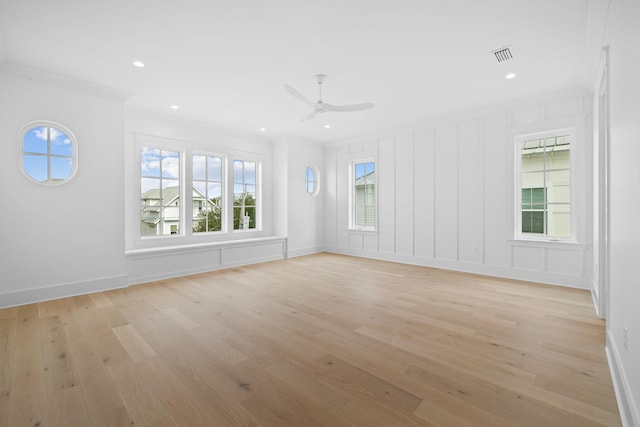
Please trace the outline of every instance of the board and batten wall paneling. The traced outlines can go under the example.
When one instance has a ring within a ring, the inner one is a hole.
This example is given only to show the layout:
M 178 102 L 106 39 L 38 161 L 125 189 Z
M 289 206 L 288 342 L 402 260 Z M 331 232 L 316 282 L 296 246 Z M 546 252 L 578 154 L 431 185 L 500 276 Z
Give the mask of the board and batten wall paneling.
M 483 110 L 457 118 L 424 124 L 375 139 L 336 144 L 326 148 L 327 170 L 337 170 L 335 185 L 337 195 L 334 201 L 327 200 L 327 216 L 334 212 L 337 219 L 325 218 L 328 237 L 324 249 L 334 252 L 470 272 L 584 288 L 589 288 L 590 233 L 581 232 L 588 229 L 589 215 L 578 214 L 579 231 L 577 242 L 532 241 L 515 239 L 515 160 L 514 135 L 577 126 L 575 185 L 590 182 L 590 134 L 585 130 L 589 111 L 584 106 L 591 95 L 579 89 L 500 108 Z M 355 159 L 377 158 L 377 228 L 375 232 L 348 230 L 349 188 L 348 164 Z M 581 188 L 573 207 L 579 211 L 590 204 L 588 188 Z M 334 241 L 330 237 L 335 233 L 339 235 L 346 233 Z
M 510 168 L 497 166 L 502 164 L 507 165 L 512 161 L 510 147 L 512 143 L 508 137 L 508 118 L 506 114 L 486 118 L 483 123 L 484 179 L 484 189 L 483 196 L 485 212 L 484 219 L 484 264 L 494 266 L 505 267 L 510 264 L 509 248 L 504 244 L 513 234 L 513 217 L 511 208 L 513 197 L 508 185 L 513 176 Z
M 484 203 L 483 190 L 484 176 L 483 171 L 484 167 L 483 160 L 484 159 L 482 123 L 480 119 L 462 123 L 459 127 L 458 151 L 459 179 L 458 187 L 459 203 L 458 248 L 459 260 L 464 262 L 481 263 L 483 259 L 484 215 Z
M 396 137 L 395 142 L 395 241 L 395 251 L 398 255 L 405 256 L 414 256 L 414 202 L 419 196 L 415 194 L 414 189 L 413 171 L 414 167 L 414 147 L 413 134 L 404 134 Z
M 434 130 L 430 128 L 417 130 L 414 134 L 414 165 L 413 169 L 414 175 L 414 240 L 415 256 L 419 258 L 433 258 L 435 250 L 435 207 L 434 202 L 435 184 L 434 155 L 435 151 L 434 140 Z
M 378 196 L 377 205 L 378 219 L 377 223 L 378 227 L 378 240 L 379 252 L 395 254 L 395 237 L 396 225 L 395 206 L 396 202 L 395 185 L 395 159 L 396 155 L 395 146 L 396 146 L 394 137 L 379 139 L 378 152 L 378 159 L 376 167 L 376 184 L 378 188 L 377 194 Z
M 332 147 L 325 150 L 324 161 L 324 173 L 321 177 L 321 190 L 324 195 L 324 245 L 337 245 L 338 241 L 337 232 L 338 232 L 337 223 L 337 191 L 338 187 L 337 172 L 337 148 Z
M 436 174 L 435 189 L 436 225 L 435 240 L 436 244 L 435 257 L 441 259 L 457 261 L 458 257 L 458 131 L 457 125 L 445 125 L 435 129 L 435 170 Z

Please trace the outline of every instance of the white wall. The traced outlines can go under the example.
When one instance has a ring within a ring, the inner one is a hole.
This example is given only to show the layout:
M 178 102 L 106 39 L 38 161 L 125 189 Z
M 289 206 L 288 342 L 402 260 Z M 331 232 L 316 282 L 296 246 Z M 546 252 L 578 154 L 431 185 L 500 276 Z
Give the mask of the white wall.
M 299 256 L 318 252 L 322 250 L 324 223 L 323 219 L 325 190 L 322 183 L 324 172 L 324 146 L 317 143 L 286 137 L 280 137 L 276 144 L 276 168 L 279 175 L 278 185 L 275 190 L 281 194 L 275 198 L 282 204 L 277 208 L 279 217 L 274 220 L 280 223 L 280 235 L 286 235 L 288 242 L 288 256 Z M 320 187 L 316 195 L 310 196 L 305 189 L 305 175 L 307 167 L 313 167 L 318 173 L 317 177 Z
M 592 149 L 589 128 L 591 109 L 591 94 L 577 89 L 536 98 L 512 105 L 492 108 L 421 124 L 386 135 L 338 143 L 325 149 L 325 242 L 327 250 L 335 252 L 583 288 L 589 288 L 591 269 L 591 200 L 590 187 Z M 575 158 L 577 195 L 572 208 L 577 212 L 577 241 L 573 243 L 514 241 L 514 135 L 564 128 L 577 125 L 577 135 L 572 154 Z M 349 188 L 348 166 L 351 160 L 372 157 L 377 158 L 378 207 L 377 232 L 348 230 Z
M 609 305 L 607 311 L 607 348 L 622 417 L 628 426 L 640 426 L 640 284 L 638 264 L 640 257 L 640 232 L 638 226 L 640 203 L 638 192 L 640 181 L 640 169 L 637 164 L 640 153 L 640 85 L 637 80 L 640 75 L 640 3 L 635 0 L 613 0 L 610 7 L 606 34 L 601 45 L 609 45 L 610 59 L 609 75 L 610 87 L 610 155 L 609 160 L 610 214 L 610 233 L 609 237 L 610 259 Z M 628 345 L 625 349 L 623 334 L 624 327 L 628 332 Z
M 85 91 L 89 86 L 80 86 L 79 90 L 72 89 L 74 82 L 66 81 L 64 85 L 54 85 L 0 73 L 0 181 L 2 185 L 2 208 L 0 212 L 0 222 L 3 226 L 0 244 L 0 307 L 8 306 L 122 286 L 126 283 L 124 249 L 124 199 L 122 193 L 124 178 L 122 139 L 123 133 L 123 99 L 114 99 L 105 91 L 105 97 L 92 95 Z M 19 169 L 18 131 L 27 123 L 35 120 L 50 120 L 64 125 L 74 133 L 78 141 L 78 172 L 72 180 L 62 185 L 50 187 L 37 184 L 26 178 Z M 91 92 L 101 92 L 96 87 Z

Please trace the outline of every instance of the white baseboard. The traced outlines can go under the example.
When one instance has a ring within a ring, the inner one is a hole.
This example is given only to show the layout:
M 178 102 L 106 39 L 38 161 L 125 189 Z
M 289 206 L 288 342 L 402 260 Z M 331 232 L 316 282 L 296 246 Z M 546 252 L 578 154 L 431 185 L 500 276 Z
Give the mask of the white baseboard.
M 617 346 L 609 330 L 607 330 L 606 341 L 606 353 L 610 369 L 619 411 L 622 422 L 624 427 L 629 427 L 640 426 L 640 414 L 636 402 L 631 394 L 631 389 L 626 376 L 623 365 L 620 360 Z
M 0 294 L 0 308 L 5 308 L 68 297 L 86 294 L 113 289 L 122 288 L 127 286 L 127 279 L 125 275 L 118 275 L 109 277 L 54 285 L 44 287 L 25 289 L 11 292 L 7 292 Z
M 523 270 L 502 266 L 458 261 L 453 259 L 431 258 L 380 252 L 367 251 L 347 248 L 340 246 L 324 246 L 323 250 L 327 252 L 361 257 L 421 266 L 482 275 L 554 285 L 589 290 L 589 285 L 586 277 L 581 277 L 534 270 Z
M 310 255 L 322 252 L 324 251 L 323 247 L 319 246 L 313 246 L 311 247 L 310 247 L 294 249 L 293 250 L 289 248 L 287 256 L 289 258 L 303 256 Z

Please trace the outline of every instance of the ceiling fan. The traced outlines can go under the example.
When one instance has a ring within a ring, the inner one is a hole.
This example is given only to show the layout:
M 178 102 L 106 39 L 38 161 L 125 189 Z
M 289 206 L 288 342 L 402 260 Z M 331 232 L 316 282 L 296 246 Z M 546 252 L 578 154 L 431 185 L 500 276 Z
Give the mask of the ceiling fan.
M 304 121 L 311 119 L 318 113 L 331 112 L 349 112 L 366 110 L 374 107 L 374 103 L 369 103 L 346 105 L 337 106 L 326 103 L 322 101 L 322 86 L 327 77 L 327 75 L 319 74 L 315 76 L 319 87 L 319 98 L 317 102 L 314 102 L 307 98 L 291 86 L 285 84 L 284 88 L 287 92 L 297 99 L 313 107 L 313 110 L 311 114 L 301 120 Z

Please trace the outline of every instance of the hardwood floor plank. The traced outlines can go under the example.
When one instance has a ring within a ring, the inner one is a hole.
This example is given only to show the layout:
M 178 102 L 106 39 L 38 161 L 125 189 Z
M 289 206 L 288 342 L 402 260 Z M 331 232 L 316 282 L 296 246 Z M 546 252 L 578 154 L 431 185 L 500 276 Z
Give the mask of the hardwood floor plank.
M 74 374 L 81 388 L 88 415 L 93 427 L 125 426 L 132 425 L 133 421 L 124 404 L 118 392 L 118 386 L 108 372 L 100 356 L 94 348 L 93 340 L 85 336 L 70 342 L 70 349 L 72 356 Z
M 8 415 L 8 426 L 25 426 L 42 427 L 50 425 L 50 414 L 47 408 L 45 393 L 44 365 L 42 358 L 42 352 L 40 344 L 35 346 L 18 348 L 13 356 L 14 369 Z
M 130 323 L 126 325 L 120 326 L 113 328 L 113 331 L 116 336 L 133 361 L 137 362 L 146 358 L 151 358 L 157 356 L 156 352 L 151 348 L 147 342 L 136 330 Z

